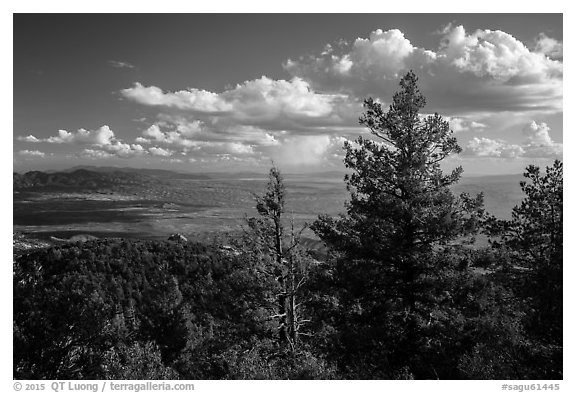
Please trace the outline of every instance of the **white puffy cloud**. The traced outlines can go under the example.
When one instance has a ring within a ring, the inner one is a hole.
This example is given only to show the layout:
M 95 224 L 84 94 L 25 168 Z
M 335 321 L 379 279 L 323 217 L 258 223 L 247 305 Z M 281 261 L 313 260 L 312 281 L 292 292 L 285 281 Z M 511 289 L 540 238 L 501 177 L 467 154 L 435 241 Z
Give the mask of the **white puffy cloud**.
M 558 157 L 562 155 L 563 145 L 553 141 L 549 134 L 550 129 L 547 124 L 543 122 L 539 124 L 534 121 L 531 122 L 523 128 L 523 133 L 526 138 L 524 142 L 526 152 L 525 156 L 536 157 Z
M 335 45 L 317 55 L 287 60 L 283 66 L 288 72 L 307 81 L 316 90 L 337 93 L 344 92 L 359 97 L 371 96 L 386 99 L 397 89 L 398 77 L 412 68 L 420 78 L 420 87 L 429 100 L 429 108 L 450 115 L 456 116 L 485 111 L 493 112 L 508 111 L 558 112 L 562 110 L 562 83 L 563 63 L 546 56 L 540 51 L 530 49 L 523 43 L 511 35 L 502 31 L 478 30 L 469 34 L 462 26 L 449 26 L 436 49 L 430 50 L 414 46 L 399 30 L 373 31 L 367 39 L 358 38 L 353 44 Z
M 22 156 L 33 157 L 45 157 L 45 153 L 37 150 L 21 150 L 17 153 Z
M 156 144 L 164 149 L 180 150 L 188 157 L 201 161 L 211 157 L 223 160 L 232 160 L 231 156 L 247 160 L 277 155 L 287 157 L 298 150 L 303 153 L 296 160 L 300 162 L 316 163 L 323 154 L 318 154 L 322 141 L 331 140 L 327 134 L 339 134 L 344 127 L 360 129 L 358 119 L 361 113 L 361 106 L 359 101 L 342 94 L 319 94 L 311 89 L 309 83 L 299 78 L 288 80 L 274 80 L 264 76 L 258 79 L 249 80 L 218 93 L 195 89 L 167 92 L 155 86 L 144 86 L 138 83 L 132 87 L 121 91 L 124 97 L 140 104 L 157 108 L 158 112 L 156 121 L 147 128 L 135 139 L 135 143 L 146 145 Z
M 190 121 L 179 121 L 174 123 L 176 126 L 176 131 L 184 138 L 193 138 L 199 135 L 205 128 L 202 122 L 198 120 L 192 120 Z
M 487 128 L 487 125 L 480 122 L 475 121 L 460 117 L 450 117 L 448 116 L 444 119 L 449 122 L 451 130 L 457 133 L 457 132 L 476 131 L 482 131 Z
M 358 38 L 350 45 L 342 41 L 335 49 L 332 45 L 329 51 L 325 51 L 319 56 L 311 56 L 298 60 L 287 59 L 283 67 L 293 75 L 301 77 L 320 89 L 338 90 L 337 86 L 343 86 L 357 84 L 363 85 L 375 82 L 381 84 L 392 79 L 396 83 L 400 73 L 405 72 L 417 60 L 423 63 L 432 62 L 436 56 L 434 52 L 414 47 L 401 31 L 396 29 L 385 31 L 379 29 L 372 32 L 368 39 Z
M 234 143 L 234 146 L 244 145 L 247 146 L 272 146 L 277 144 L 278 142 L 274 136 L 262 129 L 256 127 L 240 125 L 234 126 L 230 125 L 223 128 L 217 127 L 201 127 L 195 125 L 199 122 L 193 121 L 191 126 L 189 121 L 180 117 L 160 122 L 167 128 L 162 129 L 158 123 L 151 126 L 142 132 L 143 137 L 136 138 L 136 143 L 146 143 L 148 144 L 153 142 L 170 146 L 184 148 L 196 148 L 199 146 L 210 146 L 210 143 L 218 143 L 227 142 Z M 190 132 L 192 127 L 194 131 Z
M 466 154 L 482 157 L 493 157 L 512 158 L 521 156 L 524 154 L 524 150 L 521 146 L 513 144 L 509 144 L 501 140 L 496 140 L 488 138 L 483 138 L 474 137 L 468 144 L 465 153 Z
M 525 138 L 521 144 L 512 144 L 504 141 L 487 138 L 480 138 L 476 137 L 469 141 L 463 154 L 481 157 L 501 157 L 505 158 L 526 157 L 540 158 L 557 157 L 562 157 L 563 144 L 554 142 L 549 135 L 549 128 L 546 123 L 537 123 L 534 120 L 523 128 L 522 132 Z
M 359 103 L 350 101 L 343 95 L 318 94 L 311 90 L 308 83 L 299 78 L 289 80 L 273 80 L 264 76 L 258 79 L 246 81 L 220 93 L 215 93 L 193 89 L 174 92 L 165 92 L 155 87 L 145 87 L 140 84 L 121 92 L 125 97 L 142 104 L 159 107 L 158 121 L 142 132 L 135 142 L 145 144 L 154 143 L 183 149 L 191 154 L 202 156 L 210 154 L 257 155 L 266 149 L 280 144 L 280 139 L 285 140 L 287 134 L 319 135 L 327 132 L 326 127 L 351 124 L 357 125 L 357 119 L 361 112 Z
M 142 132 L 134 141 L 140 144 L 154 144 L 173 149 L 180 149 L 186 154 L 198 157 L 236 155 L 245 159 L 249 156 L 259 157 L 294 136 L 317 136 L 340 132 L 343 127 L 355 127 L 358 131 L 358 118 L 361 113 L 361 103 L 340 94 L 319 94 L 311 90 L 309 84 L 298 77 L 288 81 L 263 77 L 241 83 L 220 93 L 214 93 L 192 89 L 170 93 L 155 87 L 145 87 L 140 84 L 121 92 L 125 97 L 142 104 L 158 108 L 157 120 Z
M 139 83 L 130 88 L 121 91 L 122 95 L 131 100 L 144 105 L 184 110 L 197 115 L 209 115 L 231 119 L 240 124 L 253 125 L 290 120 L 297 123 L 306 123 L 339 115 L 333 111 L 335 104 L 345 98 L 340 95 L 332 95 L 315 93 L 310 88 L 309 83 L 299 78 L 294 78 L 290 81 L 282 80 L 274 80 L 264 76 L 259 79 L 247 81 L 221 93 L 208 92 L 204 90 L 192 89 L 173 92 L 165 92 L 160 88 L 153 86 L 146 87 Z M 189 130 L 193 133 L 194 129 Z
M 33 143 L 37 143 L 41 142 L 41 140 L 32 135 L 27 135 L 29 136 L 23 137 L 21 136 L 17 137 L 17 140 L 25 142 Z
M 114 143 L 107 145 L 103 146 L 105 150 L 116 155 L 117 156 L 123 158 L 129 158 L 135 156 L 140 156 L 146 154 L 146 150 L 142 146 L 138 144 L 131 144 L 125 143 L 118 141 L 114 141 Z
M 562 63 L 552 61 L 538 52 L 531 52 L 523 43 L 507 33 L 497 30 L 478 30 L 468 35 L 463 26 L 456 26 L 445 35 L 443 43 L 439 51 L 439 58 L 445 61 L 461 72 L 469 72 L 480 78 L 487 77 L 492 80 L 502 82 L 509 82 L 513 77 L 520 80 L 512 82 L 524 84 L 545 81 L 552 77 L 562 76 Z
M 167 157 L 168 157 L 174 154 L 174 152 L 170 150 L 157 147 L 152 147 L 147 150 L 154 156 Z
M 167 140 L 167 138 L 166 134 L 161 131 L 158 125 L 154 124 L 141 133 L 146 137 L 149 137 L 157 141 L 162 141 Z
M 121 94 L 125 97 L 141 104 L 152 106 L 157 106 L 174 107 L 179 109 L 192 110 L 204 112 L 216 112 L 229 111 L 233 108 L 227 103 L 221 99 L 218 94 L 203 90 L 195 89 L 184 90 L 164 93 L 161 89 L 155 86 L 146 87 L 137 82 L 133 87 L 121 90 Z
M 103 146 L 112 144 L 113 139 L 115 138 L 114 133 L 109 127 L 105 125 L 95 130 L 80 129 L 75 132 L 68 132 L 64 130 L 59 130 L 57 137 L 52 137 L 48 139 L 48 142 L 59 143 L 68 143 L 89 144 Z
M 38 143 L 42 142 L 46 143 L 63 144 L 97 147 L 99 149 L 88 148 L 84 149 L 81 154 L 86 157 L 93 158 L 105 158 L 113 156 L 117 156 L 123 158 L 127 158 L 147 154 L 146 150 L 139 144 L 132 144 L 126 143 L 117 138 L 114 132 L 107 126 L 105 125 L 95 130 L 87 130 L 82 128 L 74 132 L 69 132 L 65 130 L 59 130 L 57 135 L 42 139 L 37 138 L 31 135 L 20 140 L 32 143 Z
M 332 110 L 332 96 L 314 93 L 308 83 L 299 78 L 294 78 L 290 81 L 280 80 L 273 80 L 264 76 L 259 79 L 247 81 L 231 90 L 225 92 L 221 95 L 226 101 L 232 103 L 234 111 L 241 117 L 247 118 L 267 116 L 276 117 L 283 115 L 290 117 L 317 117 L 329 115 Z
M 550 146 L 554 144 L 549 134 L 550 129 L 546 123 L 541 123 L 539 124 L 534 121 L 526 125 L 523 130 L 523 133 L 526 137 L 526 143 L 530 145 L 541 146 Z
M 545 33 L 541 33 L 536 40 L 536 44 L 535 51 L 543 54 L 553 59 L 563 59 L 563 43 L 553 38 L 548 37 Z
M 180 123 L 175 125 L 170 123 L 162 122 L 166 125 L 173 128 L 163 132 L 158 124 L 153 124 L 142 132 L 143 137 L 138 137 L 135 141 L 139 143 L 149 143 L 153 142 L 184 147 L 194 146 L 194 139 L 188 139 L 189 133 L 186 125 Z
M 345 72 L 349 72 L 353 67 L 357 67 L 361 69 L 366 73 L 374 73 L 375 76 L 382 75 L 392 75 L 397 77 L 399 72 L 405 68 L 407 58 L 413 54 L 416 49 L 404 35 L 401 31 L 396 29 L 385 31 L 378 29 L 370 34 L 369 39 L 357 38 L 353 45 L 353 48 L 350 54 L 344 58 L 348 64 L 345 68 Z M 386 62 L 376 61 L 383 58 L 390 59 Z
M 106 125 L 105 125 L 95 130 L 87 130 L 82 128 L 74 132 L 69 132 L 65 130 L 59 130 L 57 136 L 53 136 L 44 139 L 40 139 L 32 135 L 30 135 L 24 138 L 18 138 L 19 140 L 29 142 L 36 143 L 41 142 L 61 144 L 65 143 L 70 144 L 82 144 L 103 146 L 111 144 L 115 138 L 114 132 Z

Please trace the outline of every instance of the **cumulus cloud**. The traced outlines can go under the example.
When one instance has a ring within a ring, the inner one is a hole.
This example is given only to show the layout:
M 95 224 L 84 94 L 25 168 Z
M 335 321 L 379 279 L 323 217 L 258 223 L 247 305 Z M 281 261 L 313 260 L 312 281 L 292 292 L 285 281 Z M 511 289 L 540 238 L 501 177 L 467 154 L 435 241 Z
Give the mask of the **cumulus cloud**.
M 126 98 L 144 105 L 183 110 L 198 116 L 207 115 L 229 119 L 239 124 L 250 125 L 268 125 L 291 122 L 295 124 L 312 124 L 319 119 L 324 123 L 328 120 L 341 121 L 340 114 L 334 110 L 336 105 L 345 103 L 346 97 L 341 95 L 327 94 L 320 94 L 311 90 L 309 83 L 299 78 L 294 78 L 290 81 L 282 80 L 274 80 L 264 76 L 259 79 L 247 81 L 221 93 L 216 93 L 203 90 L 191 89 L 172 92 L 165 92 L 157 86 L 144 86 L 137 82 L 133 87 L 122 90 L 121 94 Z
M 417 60 L 423 63 L 432 62 L 436 56 L 434 52 L 415 47 L 411 43 L 400 30 L 395 29 L 386 31 L 379 29 L 370 34 L 369 39 L 357 38 L 351 45 L 345 42 L 341 42 L 318 56 L 309 56 L 300 60 L 288 59 L 284 64 L 284 68 L 293 75 L 301 77 L 310 82 L 313 86 L 321 89 L 336 90 L 341 86 L 348 90 L 355 90 L 354 86 L 365 88 L 370 84 L 375 82 L 381 85 L 391 80 L 396 83 L 400 74 L 408 70 L 413 63 Z
M 98 158 L 105 158 L 114 155 L 122 158 L 126 158 L 146 154 L 146 150 L 139 144 L 129 144 L 122 141 L 116 137 L 114 132 L 106 125 L 94 130 L 87 130 L 82 128 L 74 132 L 69 132 L 65 130 L 59 130 L 57 135 L 42 139 L 36 137 L 32 135 L 19 139 L 19 140 L 32 143 L 41 143 L 39 142 L 58 144 L 69 144 L 74 145 L 98 147 L 99 149 L 88 148 L 83 150 L 82 155 L 87 157 Z
M 548 133 L 550 129 L 546 123 L 537 123 L 533 121 L 523 128 L 522 132 L 525 138 L 521 144 L 511 144 L 499 139 L 481 138 L 476 137 L 469 141 L 463 154 L 481 157 L 500 157 L 504 158 L 527 157 L 539 158 L 556 157 L 562 157 L 563 144 L 554 142 Z
M 129 158 L 135 156 L 140 156 L 146 154 L 146 150 L 142 146 L 138 144 L 132 144 L 124 143 L 119 141 L 115 141 L 114 143 L 107 145 L 103 146 L 106 151 L 110 152 L 119 157 L 124 158 Z
M 157 147 L 152 147 L 147 150 L 154 156 L 167 157 L 168 157 L 174 154 L 174 152 L 170 150 Z
M 550 129 L 546 123 L 541 123 L 539 124 L 533 121 L 527 125 L 523 128 L 523 134 L 527 137 L 526 141 L 528 145 L 537 146 L 550 146 L 554 144 L 549 134 Z
M 249 156 L 260 157 L 261 154 L 270 152 L 273 147 L 286 143 L 289 149 L 292 145 L 288 140 L 297 136 L 315 136 L 325 138 L 327 133 L 337 134 L 347 127 L 359 130 L 358 119 L 362 111 L 360 101 L 341 94 L 321 94 L 313 91 L 307 82 L 298 77 L 290 80 L 274 80 L 264 76 L 258 79 L 246 81 L 219 93 L 196 89 L 190 89 L 173 92 L 166 92 L 155 86 L 144 86 L 138 83 L 121 92 L 125 98 L 144 105 L 158 108 L 157 120 L 147 128 L 135 139 L 135 143 L 146 145 L 156 144 L 164 148 L 179 149 L 196 157 L 205 157 L 209 155 L 237 155 L 245 159 Z
M 231 146 L 231 149 L 243 154 L 253 151 L 253 146 L 272 146 L 278 143 L 275 137 L 263 130 L 255 127 L 247 126 L 238 126 L 226 129 L 197 128 L 197 122 L 192 122 L 192 126 L 184 119 L 173 119 L 174 122 L 162 121 L 163 126 L 167 128 L 163 129 L 158 124 L 154 124 L 143 131 L 141 137 L 136 138 L 135 142 L 144 144 L 156 143 L 177 148 L 182 148 L 186 151 L 195 150 L 202 148 L 211 149 L 215 146 Z M 196 128 L 192 133 L 191 128 Z
M 17 137 L 17 140 L 25 142 L 33 143 L 37 143 L 41 142 L 41 140 L 32 135 L 27 135 L 29 136 L 23 137 L 21 136 Z
M 539 124 L 533 121 L 523 128 L 523 133 L 526 138 L 524 142 L 526 152 L 525 156 L 536 157 L 558 157 L 562 155 L 563 145 L 553 141 L 549 134 L 550 129 L 547 124 L 543 122 Z
M 445 117 L 445 120 L 449 122 L 451 129 L 455 132 L 482 131 L 487 128 L 487 125 L 480 122 L 475 121 L 464 118 L 458 117 Z
M 563 60 L 563 43 L 553 38 L 548 37 L 546 34 L 541 33 L 538 37 L 536 41 L 535 51 L 544 54 L 552 59 L 559 60 Z
M 135 140 L 136 143 L 141 144 L 150 144 L 151 142 L 152 141 L 143 137 L 137 137 Z
M 522 156 L 525 152 L 521 146 L 513 144 L 509 144 L 501 140 L 496 140 L 488 138 L 483 138 L 474 137 L 468 144 L 465 153 L 480 157 L 493 157 L 512 158 Z
M 445 35 L 439 54 L 441 58 L 461 72 L 469 72 L 480 78 L 486 77 L 499 82 L 510 82 L 514 84 L 527 84 L 545 81 L 552 77 L 562 76 L 562 64 L 551 60 L 536 52 L 531 52 L 523 43 L 507 33 L 500 31 L 478 30 L 468 35 L 463 26 L 457 26 Z
M 17 153 L 22 156 L 33 157 L 45 157 L 45 153 L 37 150 L 21 150 Z
M 182 132 L 178 129 L 169 130 L 165 132 L 161 130 L 159 124 L 153 124 L 142 132 L 143 137 L 138 137 L 135 141 L 139 143 L 151 143 L 153 142 L 179 146 L 184 147 L 194 146 L 194 141 L 186 138 L 186 134 Z
M 299 78 L 294 78 L 290 81 L 280 80 L 273 80 L 263 76 L 262 78 L 245 82 L 226 92 L 222 95 L 225 100 L 233 104 L 234 111 L 243 117 L 249 118 L 253 117 L 270 116 L 276 117 L 280 115 L 291 117 L 319 117 L 328 115 L 332 110 L 332 103 L 333 97 L 329 95 L 314 93 L 308 83 Z
M 340 61 L 344 60 L 345 67 L 340 66 L 339 71 L 345 73 L 350 71 L 352 67 L 356 67 L 364 71 L 364 74 L 374 74 L 374 76 L 389 76 L 398 77 L 398 73 L 405 68 L 407 59 L 415 53 L 418 49 L 414 47 L 401 31 L 396 29 L 385 31 L 378 29 L 370 34 L 368 39 L 357 38 L 353 45 L 353 49 L 348 56 L 343 56 Z M 382 59 L 383 57 L 390 60 L 386 62 L 374 62 L 375 59 Z
M 59 130 L 58 135 L 43 139 L 39 139 L 32 135 L 30 135 L 22 139 L 18 139 L 28 142 L 42 142 L 62 144 L 64 143 L 75 144 L 85 144 L 102 146 L 111 144 L 115 138 L 114 133 L 108 126 L 105 125 L 95 130 L 87 130 L 82 128 L 74 132 L 69 132 L 65 130 Z
M 174 107 L 179 109 L 192 110 L 203 112 L 214 112 L 231 111 L 231 106 L 221 99 L 218 94 L 206 91 L 207 90 L 192 89 L 173 92 L 164 92 L 161 88 L 154 86 L 144 86 L 137 82 L 133 87 L 121 90 L 121 93 L 124 97 L 144 105 L 155 106 Z
M 546 57 L 541 51 L 531 50 L 523 43 L 511 35 L 502 31 L 480 30 L 469 33 L 461 26 L 448 26 L 436 50 L 429 50 L 415 46 L 398 30 L 375 30 L 367 39 L 359 38 L 351 44 L 335 45 L 319 54 L 285 62 L 284 67 L 289 73 L 306 81 L 316 90 L 352 94 L 358 97 L 372 96 L 386 99 L 397 89 L 397 80 L 400 75 L 412 69 L 419 75 L 421 88 L 425 93 L 429 91 L 434 96 L 427 95 L 432 109 L 453 115 L 486 111 L 561 111 L 563 62 Z M 549 44 L 542 39 L 542 48 Z

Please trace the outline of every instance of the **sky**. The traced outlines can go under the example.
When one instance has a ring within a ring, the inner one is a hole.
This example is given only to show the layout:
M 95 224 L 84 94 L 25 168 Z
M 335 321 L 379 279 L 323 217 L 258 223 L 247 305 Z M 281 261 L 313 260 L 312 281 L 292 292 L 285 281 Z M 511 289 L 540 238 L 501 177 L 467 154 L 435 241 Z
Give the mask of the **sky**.
M 529 164 L 546 165 L 563 155 L 563 14 L 342 14 L 14 14 L 13 22 L 13 171 L 60 169 L 81 165 L 158 168 L 197 172 L 266 171 L 273 161 L 287 172 L 344 170 L 342 144 L 370 132 L 358 124 L 364 98 L 374 97 L 387 109 L 401 77 L 410 69 L 418 75 L 420 89 L 428 101 L 423 114 L 438 113 L 448 120 L 463 152 L 446 160 L 446 168 L 461 165 L 467 175 L 520 173 Z

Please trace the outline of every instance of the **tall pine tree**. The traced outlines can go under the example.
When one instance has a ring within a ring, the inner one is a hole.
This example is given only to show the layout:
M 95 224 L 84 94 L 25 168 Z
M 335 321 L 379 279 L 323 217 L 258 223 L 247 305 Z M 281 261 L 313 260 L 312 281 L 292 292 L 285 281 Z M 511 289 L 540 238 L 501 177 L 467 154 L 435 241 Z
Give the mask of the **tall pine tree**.
M 416 75 L 410 71 L 400 80 L 401 89 L 394 96 L 388 111 L 384 111 L 381 104 L 371 99 L 364 101 L 366 110 L 360 120 L 370 131 L 374 139 L 359 137 L 354 144 L 346 143 L 345 166 L 352 171 L 345 178 L 350 195 L 346 214 L 336 219 L 321 215 L 311 228 L 339 257 L 335 273 L 341 289 L 342 321 L 344 327 L 343 344 L 363 358 L 344 360 L 360 365 L 377 377 L 407 377 L 417 371 L 419 354 L 431 347 L 432 335 L 426 334 L 439 314 L 438 307 L 450 296 L 440 282 L 456 267 L 446 250 L 468 233 L 474 232 L 477 219 L 482 212 L 482 195 L 472 199 L 468 195 L 454 196 L 449 187 L 458 181 L 462 172 L 461 166 L 445 175 L 439 164 L 450 155 L 461 151 L 447 121 L 437 114 L 425 117 L 419 113 L 427 102 L 418 89 Z M 419 376 L 434 377 L 438 372 L 431 370 Z

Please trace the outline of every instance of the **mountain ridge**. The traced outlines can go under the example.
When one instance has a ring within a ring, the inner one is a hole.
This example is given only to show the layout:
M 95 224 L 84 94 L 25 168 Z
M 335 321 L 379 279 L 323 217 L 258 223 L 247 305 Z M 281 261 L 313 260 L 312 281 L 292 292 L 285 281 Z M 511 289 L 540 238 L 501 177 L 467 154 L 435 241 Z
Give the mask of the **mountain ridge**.
M 62 172 L 48 173 L 40 171 L 30 171 L 23 174 L 13 173 L 13 191 L 42 189 L 43 191 L 65 189 L 81 189 L 92 190 L 108 188 L 124 185 L 135 185 L 145 183 L 153 179 L 139 174 L 122 172 L 102 173 L 91 171 L 84 169 L 78 169 L 72 172 Z

